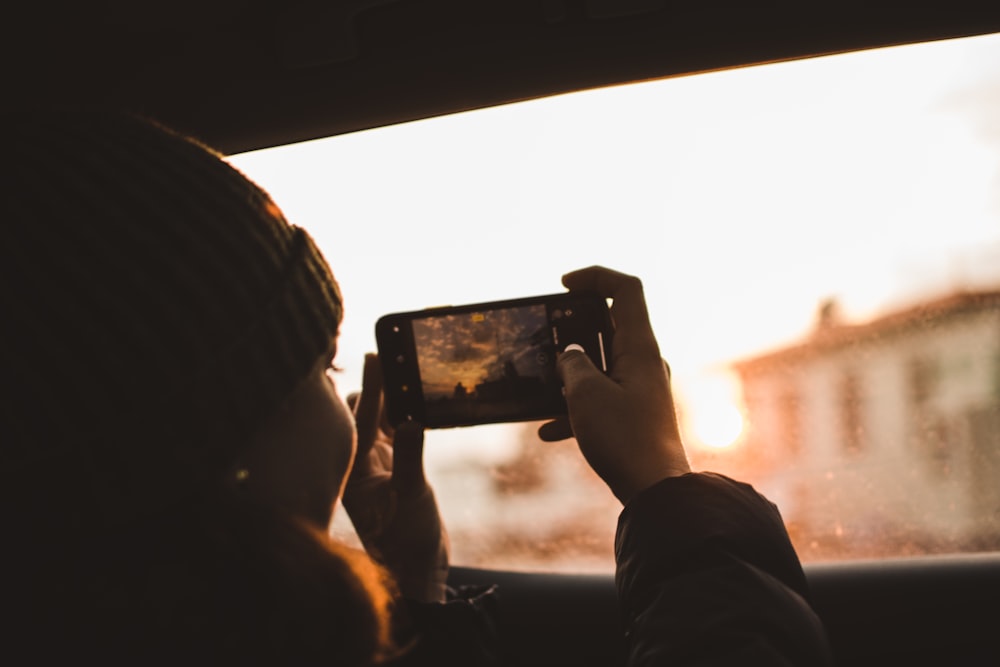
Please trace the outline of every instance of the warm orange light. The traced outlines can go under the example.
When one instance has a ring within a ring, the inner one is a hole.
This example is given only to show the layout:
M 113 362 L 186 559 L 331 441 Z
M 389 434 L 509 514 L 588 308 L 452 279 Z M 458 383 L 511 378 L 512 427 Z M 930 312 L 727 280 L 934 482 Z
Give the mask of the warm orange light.
M 688 440 L 700 446 L 712 449 L 724 449 L 738 443 L 744 431 L 745 421 L 740 405 L 737 388 L 734 380 L 728 376 L 719 374 L 697 376 L 683 384 L 684 419 Z
M 711 414 L 704 415 L 696 420 L 692 427 L 699 443 L 705 446 L 715 449 L 721 449 L 732 446 L 738 442 L 743 432 L 744 422 L 742 413 L 733 405 L 720 405 L 715 408 Z

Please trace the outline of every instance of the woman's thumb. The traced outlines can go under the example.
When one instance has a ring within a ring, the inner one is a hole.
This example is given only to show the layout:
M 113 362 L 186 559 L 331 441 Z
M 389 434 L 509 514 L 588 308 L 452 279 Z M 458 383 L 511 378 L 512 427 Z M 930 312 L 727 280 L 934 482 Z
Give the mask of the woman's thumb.
M 586 380 L 593 379 L 595 375 L 603 377 L 603 373 L 596 368 L 585 352 L 584 347 L 574 343 L 567 346 L 559 356 L 557 362 L 557 370 L 563 383 L 567 397 L 571 396 L 576 388 Z

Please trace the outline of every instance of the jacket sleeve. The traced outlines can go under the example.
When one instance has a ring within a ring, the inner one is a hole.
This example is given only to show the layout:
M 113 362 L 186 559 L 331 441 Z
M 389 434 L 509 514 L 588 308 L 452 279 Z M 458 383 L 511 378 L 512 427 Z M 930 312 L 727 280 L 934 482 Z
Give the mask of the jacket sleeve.
M 776 507 L 750 486 L 713 473 L 694 473 L 664 480 L 638 494 L 621 513 L 616 538 L 616 582 L 627 634 L 628 665 L 635 667 L 650 665 L 833 665 L 822 623 L 808 603 L 806 579 Z

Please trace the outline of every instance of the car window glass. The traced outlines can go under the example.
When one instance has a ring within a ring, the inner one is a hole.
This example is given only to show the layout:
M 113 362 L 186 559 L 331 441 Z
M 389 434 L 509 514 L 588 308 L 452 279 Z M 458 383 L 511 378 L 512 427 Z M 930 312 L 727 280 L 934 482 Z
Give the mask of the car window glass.
M 235 156 L 230 160 L 271 193 L 291 221 L 312 231 L 344 289 L 346 313 L 338 358 L 343 393 L 358 389 L 363 354 L 375 349 L 373 323 L 385 312 L 558 292 L 562 272 L 598 263 L 642 277 L 663 354 L 670 362 L 692 465 L 750 481 L 778 504 L 804 561 L 992 550 L 1000 546 L 1000 119 L 1000 36 L 994 35 L 759 66 L 558 96 Z M 533 423 L 430 431 L 424 454 L 451 536 L 456 564 L 579 572 L 611 570 L 613 527 L 620 505 L 583 462 L 573 442 L 542 444 Z M 333 530 L 349 539 L 350 527 L 342 517 Z

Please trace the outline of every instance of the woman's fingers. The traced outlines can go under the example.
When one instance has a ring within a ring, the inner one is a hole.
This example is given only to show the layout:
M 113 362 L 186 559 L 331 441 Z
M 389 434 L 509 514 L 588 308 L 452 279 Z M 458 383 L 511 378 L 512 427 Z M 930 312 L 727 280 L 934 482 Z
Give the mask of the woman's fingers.
M 358 440 L 355 469 L 364 468 L 369 464 L 369 454 L 372 450 L 379 435 L 381 413 L 382 409 L 382 385 L 381 372 L 377 355 L 368 353 L 365 357 L 362 382 L 362 390 L 360 395 L 353 395 L 348 397 L 348 405 L 352 408 L 354 415 Z
M 547 442 L 555 442 L 567 439 L 573 437 L 573 432 L 568 417 L 562 416 L 540 425 L 538 429 L 538 435 L 541 440 Z
M 393 440 L 392 481 L 394 487 L 401 495 L 422 493 L 427 488 L 427 484 L 423 462 L 424 433 L 423 426 L 415 422 L 405 422 L 396 428 Z
M 590 291 L 612 299 L 611 314 L 614 324 L 613 354 L 612 373 L 617 369 L 617 363 L 623 357 L 643 356 L 655 354 L 659 358 L 659 349 L 649 320 L 642 283 L 638 278 L 599 266 L 594 266 L 568 273 L 561 278 L 563 283 L 570 291 Z

